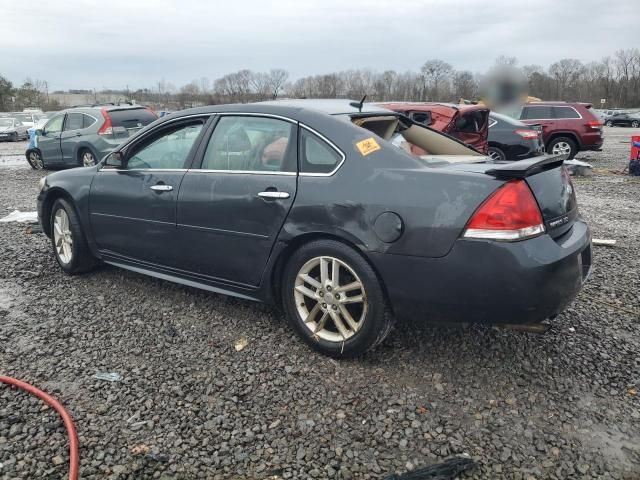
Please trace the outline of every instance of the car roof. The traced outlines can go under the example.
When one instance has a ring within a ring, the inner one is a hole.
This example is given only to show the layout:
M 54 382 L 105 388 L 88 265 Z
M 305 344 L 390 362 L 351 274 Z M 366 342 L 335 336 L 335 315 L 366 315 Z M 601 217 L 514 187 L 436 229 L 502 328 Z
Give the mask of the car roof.
M 398 109 L 420 111 L 431 111 L 433 107 L 444 107 L 454 109 L 462 112 L 466 112 L 484 110 L 489 110 L 489 106 L 478 104 L 458 104 L 442 102 L 385 102 L 377 103 L 377 105 L 394 110 Z
M 346 99 L 283 99 L 255 103 L 254 105 L 271 105 L 305 109 L 317 111 L 331 115 L 339 115 L 365 113 L 391 113 L 377 105 L 372 103 L 364 103 L 361 109 L 352 105 L 352 103 L 359 103 L 358 101 Z
M 530 106 L 542 105 L 555 106 L 574 106 L 578 105 L 580 106 L 591 107 L 592 105 L 591 103 L 583 102 L 577 102 L 555 101 L 541 101 L 539 102 L 529 102 L 525 105 Z

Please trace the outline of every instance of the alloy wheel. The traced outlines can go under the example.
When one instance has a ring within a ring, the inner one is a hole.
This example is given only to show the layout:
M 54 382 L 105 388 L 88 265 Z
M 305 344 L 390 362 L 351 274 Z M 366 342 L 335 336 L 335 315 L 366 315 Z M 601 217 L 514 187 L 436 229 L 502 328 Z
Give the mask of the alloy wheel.
M 638 121 L 633 121 L 635 122 L 632 122 L 631 126 L 634 128 L 638 128 L 638 127 L 640 124 Z
M 38 152 L 33 151 L 29 153 L 29 160 L 32 166 L 37 170 L 41 170 L 44 168 L 44 164 L 40 155 Z
M 88 167 L 96 165 L 95 164 L 95 159 L 92 153 L 86 150 L 82 156 L 82 162 L 84 167 Z
M 364 285 L 353 269 L 344 262 L 334 257 L 323 256 L 311 259 L 302 266 L 296 277 L 294 289 L 294 295 L 297 311 L 306 327 L 311 331 L 314 336 L 330 342 L 343 342 L 356 334 L 363 324 L 368 310 L 368 305 Z
M 490 158 L 493 160 L 498 161 L 502 160 L 502 156 L 497 152 L 493 150 L 490 150 L 488 154 L 489 158 Z
M 62 208 L 56 211 L 54 218 L 54 232 L 53 230 L 55 248 L 59 259 L 65 264 L 69 264 L 71 262 L 73 255 L 73 239 L 67 212 Z
M 552 153 L 558 155 L 567 155 L 571 154 L 571 145 L 570 145 L 566 142 L 561 141 L 555 144 L 552 149 Z

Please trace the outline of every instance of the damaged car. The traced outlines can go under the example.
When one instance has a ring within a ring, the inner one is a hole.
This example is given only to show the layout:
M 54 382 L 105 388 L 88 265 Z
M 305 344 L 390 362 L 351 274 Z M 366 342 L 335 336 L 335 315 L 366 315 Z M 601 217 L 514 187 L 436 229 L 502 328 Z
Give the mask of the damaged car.
M 280 305 L 293 329 L 309 345 L 328 356 L 341 357 L 359 355 L 383 341 L 396 319 L 409 318 L 440 322 L 535 325 L 560 313 L 578 294 L 591 268 L 591 239 L 588 226 L 579 215 L 575 192 L 560 157 L 542 156 L 511 163 L 495 162 L 459 141 L 397 113 L 376 106 L 342 100 L 287 100 L 252 104 L 210 106 L 181 111 L 162 118 L 132 136 L 95 166 L 53 173 L 41 180 L 38 202 L 39 219 L 60 269 L 69 274 L 84 273 L 102 262 L 147 275 L 214 292 Z M 427 153 L 416 158 L 388 142 L 397 133 Z

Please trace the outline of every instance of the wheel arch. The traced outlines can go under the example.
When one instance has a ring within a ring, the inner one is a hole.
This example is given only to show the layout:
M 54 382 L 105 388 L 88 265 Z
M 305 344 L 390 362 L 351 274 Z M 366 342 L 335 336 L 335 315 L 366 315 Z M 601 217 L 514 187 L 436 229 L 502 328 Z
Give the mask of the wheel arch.
M 577 148 L 580 149 L 582 145 L 580 141 L 579 137 L 575 132 L 569 131 L 554 131 L 549 137 L 548 141 L 544 143 L 546 148 L 551 143 L 556 139 L 562 137 L 566 137 L 570 139 L 575 142 Z
M 327 232 L 319 231 L 317 232 L 307 232 L 297 236 L 290 241 L 279 251 L 271 269 L 269 273 L 269 282 L 267 287 L 271 302 L 280 308 L 282 308 L 281 297 L 282 274 L 287 261 L 296 250 L 309 243 L 319 240 L 332 240 L 341 243 L 357 252 L 367 263 L 372 269 L 377 277 L 390 309 L 392 308 L 384 280 L 376 266 L 368 257 L 363 247 L 357 241 L 345 237 L 334 232 Z
M 51 236 L 51 224 L 50 222 L 53 205 L 57 199 L 63 198 L 76 210 L 76 214 L 78 214 L 73 197 L 64 189 L 57 187 L 53 187 L 47 191 L 47 194 L 43 201 L 42 208 L 42 216 L 40 220 L 42 227 L 44 233 L 49 237 Z
M 77 144 L 74 151 L 74 157 L 80 164 L 82 160 L 79 154 L 84 150 L 89 150 L 94 157 L 96 165 L 100 160 L 99 156 L 94 146 L 87 142 L 84 141 Z

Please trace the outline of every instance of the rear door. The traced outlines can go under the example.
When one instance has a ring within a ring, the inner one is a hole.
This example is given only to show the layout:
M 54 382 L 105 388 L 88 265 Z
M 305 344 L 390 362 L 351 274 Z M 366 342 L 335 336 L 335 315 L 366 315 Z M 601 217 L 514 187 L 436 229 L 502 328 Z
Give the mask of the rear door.
M 179 263 L 179 246 L 176 241 L 176 207 L 178 194 L 182 180 L 193 157 L 207 117 L 172 122 L 141 138 L 125 150 L 126 168 L 119 169 L 103 166 L 94 177 L 90 194 L 90 210 L 91 224 L 96 241 L 103 254 L 123 260 L 145 263 L 152 267 L 176 267 Z
M 539 124 L 542 128 L 543 137 L 545 144 L 548 143 L 549 136 L 557 127 L 553 107 L 549 105 L 535 105 L 529 104 L 523 107 L 520 118 L 521 121 L 529 125 Z
M 297 186 L 297 122 L 263 115 L 223 115 L 219 119 L 208 140 L 201 148 L 201 161 L 185 175 L 179 193 L 177 216 L 179 244 L 188 247 L 180 249 L 181 264 L 191 272 L 212 281 L 221 281 L 253 286 L 259 285 L 273 246 L 295 198 Z
M 37 138 L 37 146 L 40 150 L 42 158 L 46 164 L 51 164 L 62 163 L 62 157 L 60 143 L 60 139 L 63 128 L 65 118 L 65 114 L 59 114 L 47 122 L 41 130 L 41 134 Z

